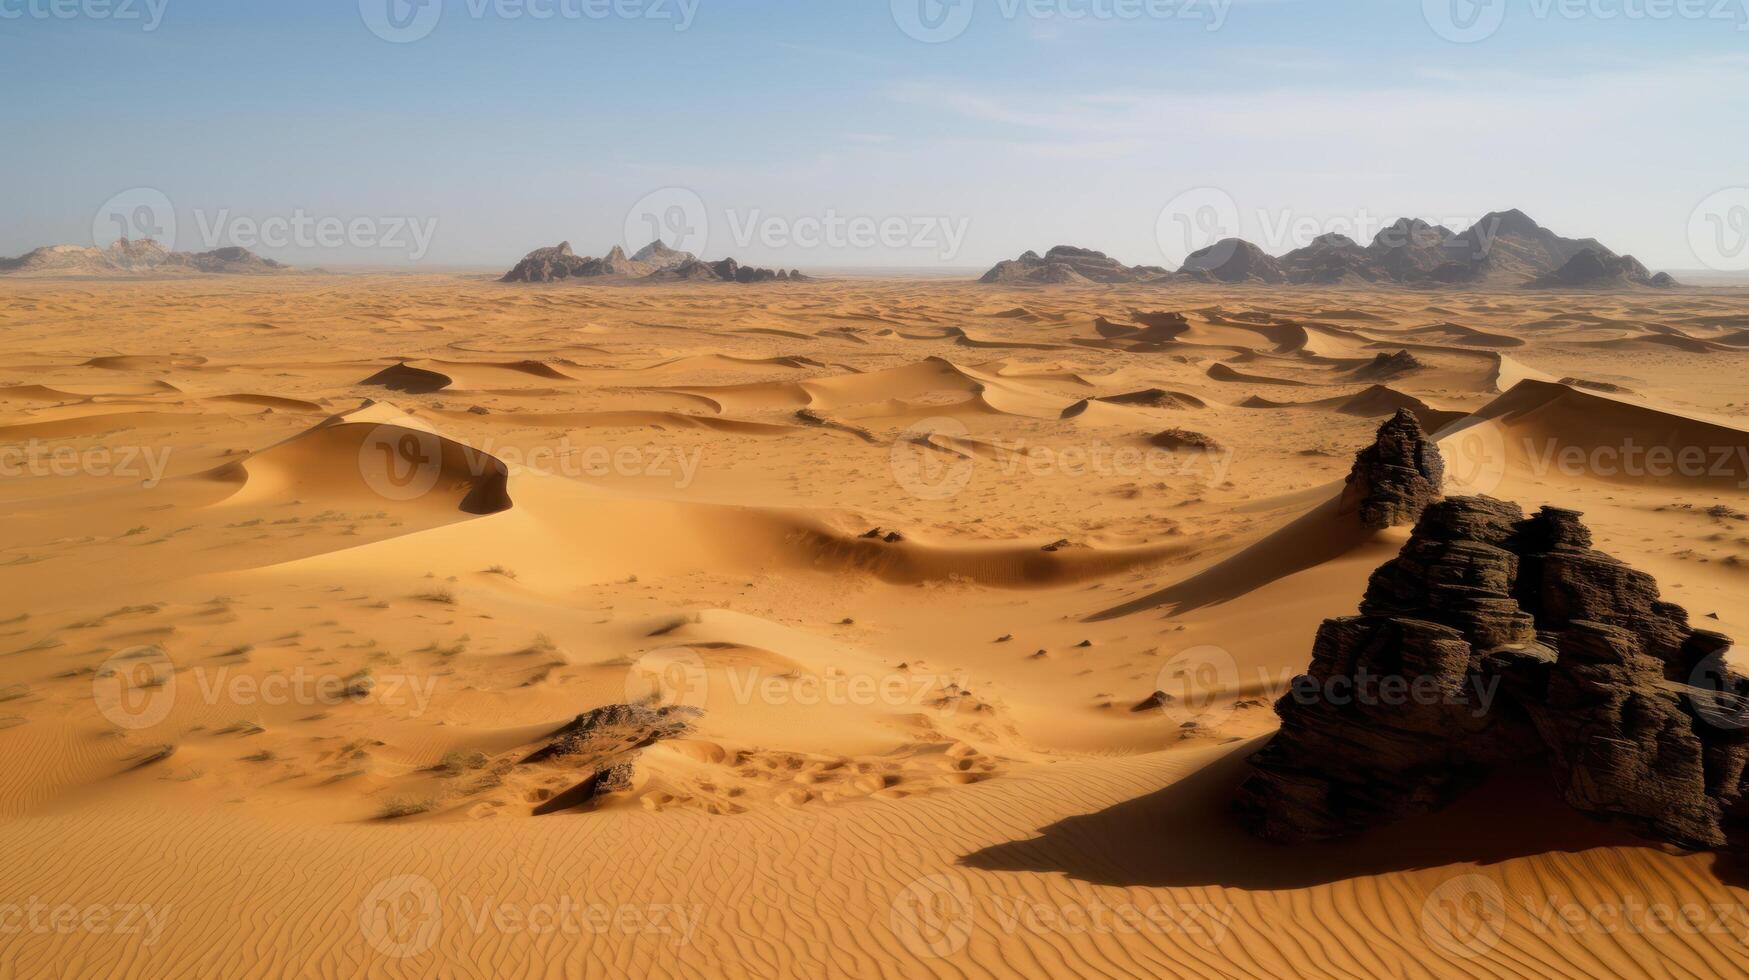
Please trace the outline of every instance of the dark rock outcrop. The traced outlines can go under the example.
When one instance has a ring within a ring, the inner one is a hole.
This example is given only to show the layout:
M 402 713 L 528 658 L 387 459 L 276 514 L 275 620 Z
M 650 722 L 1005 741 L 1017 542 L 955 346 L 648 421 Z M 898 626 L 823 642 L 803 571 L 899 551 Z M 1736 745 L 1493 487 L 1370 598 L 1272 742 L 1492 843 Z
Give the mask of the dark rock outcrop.
M 1282 730 L 1251 759 L 1255 769 L 1234 803 L 1242 824 L 1263 837 L 1288 843 L 1339 837 L 1443 806 L 1505 763 L 1542 760 L 1565 801 L 1586 814 L 1620 824 L 1639 836 L 1692 849 L 1728 847 L 1741 831 L 1745 764 L 1749 759 L 1749 681 L 1724 667 L 1729 638 L 1689 627 L 1685 610 L 1662 600 L 1652 577 L 1592 548 L 1591 535 L 1575 512 L 1548 507 L 1526 519 L 1516 504 L 1469 496 L 1429 505 L 1400 556 L 1375 570 L 1357 616 L 1326 620 L 1317 634 L 1310 668 L 1276 704 Z
M 1617 256 L 1605 250 L 1586 248 L 1580 250 L 1559 268 L 1527 283 L 1527 288 L 1622 288 L 1640 286 L 1667 288 L 1678 284 L 1668 273 L 1660 273 L 1655 276 L 1632 255 Z
M 984 283 L 1021 284 L 1126 283 L 1145 281 L 1166 276 L 1166 269 L 1155 266 L 1128 266 L 1095 250 L 1064 245 L 1051 247 L 1042 257 L 1033 251 L 1026 252 L 1016 259 L 999 262 L 979 280 Z
M 614 704 L 584 712 L 551 734 L 548 743 L 522 759 L 519 764 L 557 764 L 566 768 L 590 770 L 586 778 L 535 806 L 533 812 L 538 815 L 586 807 L 600 794 L 631 786 L 637 751 L 663 739 L 678 737 L 691 731 L 702 710 L 684 705 L 651 706 L 628 704 Z
M 1154 447 L 1170 451 L 1221 452 L 1223 448 L 1217 440 L 1203 433 L 1180 428 L 1172 428 L 1152 435 L 1149 439 L 1149 444 Z
M 1352 370 L 1352 376 L 1357 379 L 1377 381 L 1394 378 L 1427 367 L 1424 363 L 1406 350 L 1400 350 L 1393 354 L 1380 353 L 1372 361 Z
M 1568 239 L 1541 226 L 1519 209 L 1492 212 L 1461 232 L 1417 219 L 1402 218 L 1379 232 L 1365 248 L 1341 233 L 1327 233 L 1276 258 L 1243 239 L 1227 238 L 1187 256 L 1180 270 L 1172 274 L 1157 266 L 1125 266 L 1099 252 L 1066 246 L 1055 247 L 1042 256 L 1030 251 L 1015 259 L 999 263 L 980 280 L 986 283 L 1238 283 L 1301 284 L 1386 283 L 1417 287 L 1464 286 L 1487 288 L 1513 288 L 1530 285 L 1610 284 L 1663 286 L 1676 284 L 1666 273 L 1651 275 L 1630 256 L 1619 256 L 1592 238 Z
M 665 738 L 675 737 L 689 731 L 702 712 L 698 708 L 681 705 L 648 706 L 627 704 L 612 704 L 582 713 L 553 733 L 548 744 L 523 759 L 523 764 L 555 758 L 604 753 L 611 754 L 643 747 Z
M 1375 281 L 1380 275 L 1372 266 L 1367 250 L 1346 236 L 1336 233 L 1330 233 L 1317 237 L 1310 245 L 1286 253 L 1279 260 L 1280 267 L 1289 280 L 1299 283 L 1322 284 Z
M 1228 238 L 1186 256 L 1180 274 L 1204 274 L 1216 281 L 1227 283 L 1251 282 L 1280 283 L 1288 281 L 1280 265 L 1255 244 L 1236 238 Z
M 1424 432 L 1415 414 L 1401 407 L 1378 429 L 1374 443 L 1358 453 L 1342 497 L 1340 512 L 1356 514 L 1363 525 L 1376 530 L 1415 523 L 1428 505 L 1440 497 L 1445 465 L 1437 446 Z
M 161 270 L 182 269 L 198 273 L 219 274 L 266 274 L 287 270 L 287 266 L 274 260 L 264 258 L 242 247 L 230 246 L 199 253 L 177 252 L 167 254 L 164 261 L 154 268 Z
M 504 282 L 546 282 L 580 275 L 586 264 L 595 260 L 577 257 L 567 241 L 554 246 L 535 249 L 529 253 L 500 279 Z
M 601 258 L 576 256 L 568 242 L 532 251 L 500 279 L 504 282 L 546 282 L 574 278 L 607 278 L 661 281 L 714 281 L 744 283 L 776 281 L 804 281 L 808 278 L 796 270 L 785 271 L 743 266 L 732 258 L 711 262 L 702 261 L 691 253 L 672 249 L 657 239 L 628 257 L 618 245 Z
M 1095 402 L 1113 405 L 1175 410 L 1191 410 L 1207 408 L 1207 403 L 1193 395 L 1159 388 L 1151 388 L 1136 391 L 1081 400 L 1068 406 L 1061 412 L 1060 417 L 1066 419 L 1083 415 Z

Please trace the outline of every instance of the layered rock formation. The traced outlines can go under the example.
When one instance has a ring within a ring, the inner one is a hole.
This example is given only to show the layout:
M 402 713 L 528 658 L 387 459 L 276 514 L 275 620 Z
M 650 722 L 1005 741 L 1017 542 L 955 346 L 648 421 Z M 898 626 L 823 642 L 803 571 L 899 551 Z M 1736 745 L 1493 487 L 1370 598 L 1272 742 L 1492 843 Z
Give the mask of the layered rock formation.
M 1451 498 L 1428 506 L 1401 554 L 1374 572 L 1358 615 L 1327 620 L 1318 631 L 1310 667 L 1275 705 L 1283 727 L 1251 760 L 1256 771 L 1241 788 L 1235 807 L 1243 825 L 1263 837 L 1288 843 L 1339 837 L 1443 806 L 1503 764 L 1541 759 L 1565 800 L 1579 811 L 1620 824 L 1639 836 L 1693 849 L 1727 847 L 1738 829 L 1749 751 L 1749 681 L 1724 667 L 1728 637 L 1690 628 L 1682 608 L 1663 601 L 1653 578 L 1595 549 L 1578 513 L 1548 507 L 1528 519 L 1516 505 L 1484 497 Z
M 0 260 L 0 274 L 109 277 L 114 276 L 174 276 L 196 274 L 266 274 L 289 271 L 290 267 L 276 261 L 263 258 L 242 247 L 225 247 L 203 252 L 171 252 L 152 239 L 120 239 L 105 249 L 68 245 L 57 245 L 37 249 L 20 257 Z
M 1378 428 L 1374 443 L 1359 452 L 1347 480 L 1340 507 L 1341 513 L 1356 514 L 1363 525 L 1376 530 L 1415 523 L 1428 505 L 1440 498 L 1445 465 L 1438 448 L 1423 430 L 1415 414 L 1406 408 L 1400 408 Z
M 603 257 L 578 257 L 567 242 L 531 251 L 500 279 L 504 282 L 545 282 L 573 278 L 611 278 L 687 281 L 720 281 L 745 283 L 781 280 L 798 282 L 807 278 L 798 271 L 773 270 L 743 266 L 731 258 L 715 262 L 703 262 L 691 253 L 672 249 L 657 239 L 628 257 L 622 248 L 615 246 Z

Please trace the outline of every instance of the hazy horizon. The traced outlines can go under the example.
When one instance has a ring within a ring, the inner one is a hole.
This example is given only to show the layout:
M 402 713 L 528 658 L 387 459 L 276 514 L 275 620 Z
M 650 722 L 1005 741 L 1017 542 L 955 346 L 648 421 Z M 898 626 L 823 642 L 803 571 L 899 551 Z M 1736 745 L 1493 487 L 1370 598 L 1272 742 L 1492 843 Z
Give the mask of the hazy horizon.
M 1593 237 L 1658 269 L 1737 268 L 1696 247 L 1697 235 L 1740 236 L 1748 139 L 1734 126 L 1749 91 L 1741 6 L 1675 5 L 1697 15 L 1652 16 L 1646 4 L 1534 2 L 1478 5 L 1480 21 L 1441 22 L 1440 0 L 1420 4 L 1130 0 L 914 0 L 829 6 L 781 0 L 748 10 L 699 0 L 367 1 L 326 9 L 242 9 L 209 0 L 80 0 L 52 9 L 44 0 L 10 0 L 3 8 L 0 77 L 36 94 L 0 106 L 0 124 L 16 136 L 0 154 L 0 178 L 12 189 L 0 256 L 51 244 L 105 244 L 126 227 L 193 251 L 233 244 L 300 266 L 506 267 L 532 248 L 569 240 L 581 255 L 662 238 L 708 258 L 801 268 L 975 268 L 1061 243 L 1099 249 L 1130 263 L 1176 265 L 1188 242 L 1234 233 L 1277 255 L 1330 231 L 1364 241 L 1401 216 L 1462 228 L 1489 211 L 1517 208 L 1565 237 Z

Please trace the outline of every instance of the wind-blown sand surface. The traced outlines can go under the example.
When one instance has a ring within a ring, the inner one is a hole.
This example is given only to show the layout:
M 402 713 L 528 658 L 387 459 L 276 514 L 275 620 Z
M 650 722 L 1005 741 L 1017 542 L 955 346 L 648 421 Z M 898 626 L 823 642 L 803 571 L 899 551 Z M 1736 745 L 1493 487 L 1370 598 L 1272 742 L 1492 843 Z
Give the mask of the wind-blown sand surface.
M 1749 635 L 1749 296 L 1735 291 L 1473 293 L 1173 286 L 1005 288 L 942 281 L 850 280 L 771 285 L 511 286 L 460 276 L 282 277 L 267 281 L 0 281 L 0 854 L 0 976 L 712 975 L 1717 976 L 1749 970 L 1749 880 L 1732 861 L 1651 847 L 1568 810 L 1537 773 L 1508 774 L 1446 811 L 1336 844 L 1290 848 L 1251 840 L 1228 818 L 1227 803 L 1322 618 L 1353 613 L 1371 571 L 1394 554 L 1408 531 L 1367 532 L 1340 513 L 1341 479 L 1382 418 L 1408 406 L 1439 432 L 1453 491 L 1582 509 L 1600 548 L 1646 570 L 1707 629 Z M 580 711 L 650 696 L 703 709 L 692 731 L 642 748 L 628 784 L 580 808 L 561 805 L 587 771 L 530 756 Z M 1214 449 L 1160 450 L 1150 438 L 1172 428 L 1210 436 Z M 1699 449 L 1698 462 L 1631 456 L 1651 446 Z M 1374 358 L 1401 350 L 1416 363 L 1380 378 Z M 1157 689 L 1185 695 L 1164 710 L 1130 710 Z M 1660 929 L 1654 906 L 1699 912 Z

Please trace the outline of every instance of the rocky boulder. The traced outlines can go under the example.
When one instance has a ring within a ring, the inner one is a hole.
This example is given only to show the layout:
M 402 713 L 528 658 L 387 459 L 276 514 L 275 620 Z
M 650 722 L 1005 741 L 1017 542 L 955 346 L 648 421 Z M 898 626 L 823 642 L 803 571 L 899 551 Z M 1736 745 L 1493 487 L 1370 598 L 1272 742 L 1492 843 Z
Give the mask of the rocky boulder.
M 1443 806 L 1505 764 L 1540 760 L 1569 805 L 1646 838 L 1693 849 L 1728 847 L 1740 837 L 1749 746 L 1749 682 L 1723 665 L 1729 638 L 1689 627 L 1684 609 L 1664 601 L 1653 578 L 1595 549 L 1578 513 L 1549 507 L 1527 519 L 1516 505 L 1478 496 L 1431 503 L 1400 555 L 1374 572 L 1358 615 L 1326 620 L 1317 633 L 1310 667 L 1276 704 L 1282 729 L 1251 759 L 1255 772 L 1240 788 L 1235 811 L 1248 830 L 1275 841 L 1296 842 L 1339 837 Z
M 1362 525 L 1376 530 L 1415 523 L 1428 505 L 1440 497 L 1443 484 L 1444 462 L 1437 446 L 1424 432 L 1415 414 L 1406 408 L 1401 408 L 1378 428 L 1374 442 L 1358 454 L 1347 480 L 1340 509 L 1344 513 L 1357 514 Z
M 519 765 L 546 765 L 586 773 L 580 781 L 538 803 L 531 811 L 536 815 L 589 808 L 604 793 L 629 788 L 634 781 L 636 756 L 643 748 L 665 739 L 679 737 L 690 733 L 702 711 L 695 707 L 680 705 L 653 706 L 634 704 L 613 704 L 584 712 L 551 734 L 547 743 L 521 760 Z
M 1427 366 L 1407 350 L 1400 350 L 1393 354 L 1380 353 L 1371 361 L 1353 370 L 1351 375 L 1357 379 L 1373 381 L 1382 381 L 1423 369 Z

